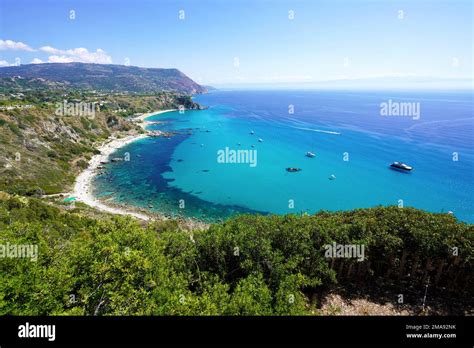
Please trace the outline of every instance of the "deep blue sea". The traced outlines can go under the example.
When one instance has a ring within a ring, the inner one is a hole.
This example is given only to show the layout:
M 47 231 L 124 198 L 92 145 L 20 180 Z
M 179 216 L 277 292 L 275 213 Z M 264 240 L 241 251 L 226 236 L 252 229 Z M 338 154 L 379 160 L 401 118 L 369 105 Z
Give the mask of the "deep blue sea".
M 165 213 L 214 221 L 243 212 L 274 213 L 278 214 L 341 210 L 388 205 L 410 206 L 434 212 L 453 212 L 461 221 L 474 222 L 474 124 L 472 91 L 420 92 L 298 90 L 284 91 L 241 91 L 221 90 L 198 96 L 194 100 L 210 109 L 198 111 L 172 112 L 150 117 L 146 121 L 161 121 L 148 128 L 179 132 L 171 138 L 147 138 L 131 144 L 117 151 L 112 157 L 122 156 L 128 151 L 131 161 L 108 163 L 106 173 L 95 178 L 95 194 L 101 198 Z M 218 163 L 218 150 L 256 150 L 256 166 L 245 163 Z M 385 116 L 381 114 L 381 103 L 418 103 L 419 114 Z M 401 161 L 415 168 L 409 173 L 398 172 L 388 168 L 393 161 Z M 301 168 L 299 172 L 286 172 L 287 167 Z M 305 156 L 308 150 L 317 155 L 312 158 Z

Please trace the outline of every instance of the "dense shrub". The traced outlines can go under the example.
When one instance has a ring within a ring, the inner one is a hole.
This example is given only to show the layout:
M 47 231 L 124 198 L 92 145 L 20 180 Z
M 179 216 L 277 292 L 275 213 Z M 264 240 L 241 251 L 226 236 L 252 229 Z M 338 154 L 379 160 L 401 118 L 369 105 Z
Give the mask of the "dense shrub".
M 154 222 L 145 227 L 130 218 L 117 217 L 107 221 L 99 221 L 70 212 L 63 212 L 36 199 L 2 197 L 0 201 L 0 244 L 36 244 L 39 250 L 38 261 L 16 258 L 0 258 L 0 314 L 31 315 L 53 314 L 104 315 L 290 315 L 311 314 L 315 308 L 308 295 L 333 284 L 401 284 L 406 287 L 423 284 L 429 276 L 434 286 L 459 298 L 471 299 L 473 295 L 472 276 L 473 226 L 458 222 L 452 215 L 427 213 L 416 209 L 395 207 L 364 209 L 347 212 L 322 212 L 313 216 L 240 216 L 221 224 L 212 225 L 207 231 L 181 231 L 175 221 Z M 361 263 L 354 259 L 325 257 L 325 246 L 334 242 L 344 244 L 364 244 L 366 258 Z

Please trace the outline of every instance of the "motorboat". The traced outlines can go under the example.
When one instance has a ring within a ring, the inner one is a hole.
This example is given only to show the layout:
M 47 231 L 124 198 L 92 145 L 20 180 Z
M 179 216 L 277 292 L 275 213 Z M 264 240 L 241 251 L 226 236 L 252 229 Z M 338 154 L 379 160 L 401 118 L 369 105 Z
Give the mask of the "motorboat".
M 291 172 L 298 172 L 302 170 L 303 169 L 293 167 L 290 167 L 286 168 L 286 171 Z
M 317 155 L 312 152 L 309 151 L 304 154 L 308 157 L 312 158 L 316 156 Z
M 400 162 L 393 162 L 390 166 L 390 168 L 396 170 L 406 172 L 408 172 L 414 169 L 410 166 L 404 163 Z

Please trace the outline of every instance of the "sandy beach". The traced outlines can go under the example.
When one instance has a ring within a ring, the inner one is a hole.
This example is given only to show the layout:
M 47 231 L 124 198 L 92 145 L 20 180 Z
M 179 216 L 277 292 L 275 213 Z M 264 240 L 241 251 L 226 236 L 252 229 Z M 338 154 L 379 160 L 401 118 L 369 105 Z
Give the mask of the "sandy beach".
M 168 110 L 157 111 L 143 114 L 132 119 L 135 122 L 148 123 L 144 120 L 147 118 L 154 115 L 170 112 L 174 111 L 178 111 L 178 109 L 166 109 Z
M 92 179 L 97 173 L 98 166 L 101 165 L 101 162 L 107 161 L 109 156 L 118 149 L 137 140 L 148 137 L 147 133 L 138 135 L 132 135 L 122 138 L 110 137 L 107 141 L 97 148 L 100 152 L 100 154 L 94 155 L 89 162 L 88 166 L 76 179 L 71 197 L 75 197 L 77 201 L 79 201 L 99 210 L 105 212 L 122 215 L 129 215 L 142 220 L 149 220 L 153 217 L 141 213 L 126 209 L 107 205 L 95 198 L 92 194 Z M 135 122 L 140 121 L 140 124 L 144 129 L 147 123 L 143 121 L 148 117 L 154 115 L 172 111 L 176 111 L 176 108 L 167 110 L 152 112 L 140 115 L 132 120 Z

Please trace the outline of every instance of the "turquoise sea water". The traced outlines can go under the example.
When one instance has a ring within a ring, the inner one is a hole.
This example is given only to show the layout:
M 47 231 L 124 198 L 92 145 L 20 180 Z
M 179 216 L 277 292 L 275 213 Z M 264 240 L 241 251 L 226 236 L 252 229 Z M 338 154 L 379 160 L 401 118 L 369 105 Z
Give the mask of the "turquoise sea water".
M 210 108 L 206 110 L 167 113 L 150 117 L 149 121 L 163 121 L 148 128 L 179 132 L 171 138 L 147 138 L 131 144 L 117 151 L 112 157 L 130 153 L 130 161 L 107 164 L 106 174 L 95 178 L 95 194 L 105 199 L 175 215 L 192 216 L 212 221 L 242 212 L 283 213 L 316 212 L 320 210 L 343 210 L 381 205 L 398 205 L 411 206 L 435 212 L 452 212 L 463 221 L 474 222 L 474 149 L 473 145 L 474 125 L 472 92 L 456 91 L 443 92 L 318 91 L 218 91 L 196 97 L 196 101 Z M 234 150 L 257 150 L 257 164 L 254 168 L 247 163 L 219 163 L 217 153 L 227 147 Z M 419 103 L 420 116 L 382 116 L 380 103 L 390 101 Z M 395 161 L 402 161 L 414 167 L 412 173 L 401 173 L 389 169 L 388 165 Z M 302 168 L 300 172 L 288 173 L 286 167 Z M 305 157 L 307 150 L 316 153 L 316 158 Z M 331 174 L 337 178 L 330 180 Z

